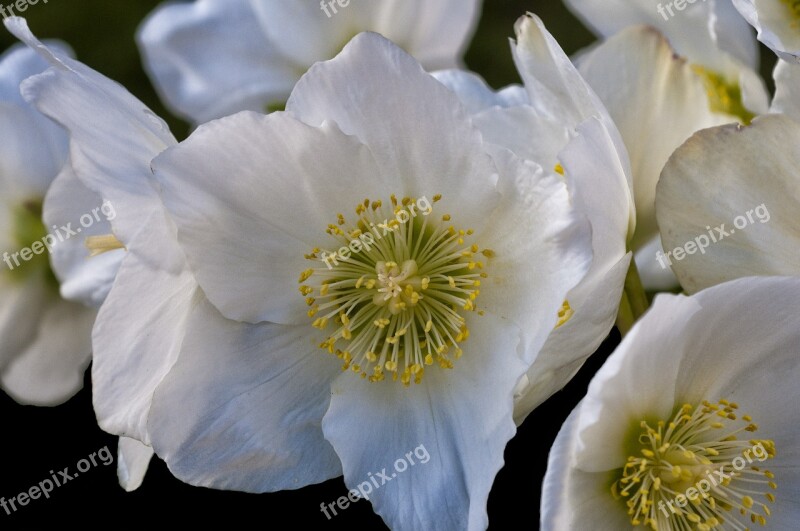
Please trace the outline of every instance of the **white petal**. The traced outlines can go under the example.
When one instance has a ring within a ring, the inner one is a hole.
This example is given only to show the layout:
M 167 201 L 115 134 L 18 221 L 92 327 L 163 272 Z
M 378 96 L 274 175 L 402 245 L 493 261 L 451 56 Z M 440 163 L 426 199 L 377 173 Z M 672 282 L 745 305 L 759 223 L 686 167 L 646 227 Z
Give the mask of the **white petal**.
M 775 68 L 774 73 L 776 88 L 775 95 L 770 112 L 783 113 L 799 121 L 800 121 L 800 66 L 783 60 L 779 60 Z
M 92 366 L 93 402 L 99 425 L 110 433 L 136 438 L 146 444 L 150 442 L 146 427 L 147 419 L 154 390 L 169 371 L 178 356 L 189 312 L 202 296 L 194 278 L 188 270 L 178 274 L 152 268 L 135 253 L 127 253 L 122 263 L 115 283 L 99 313 L 93 332 L 94 361 Z
M 91 330 L 96 311 L 60 299 L 54 293 L 47 293 L 40 315 L 36 316 L 37 332 L 35 338 L 5 367 L 0 375 L 0 386 L 19 403 L 48 406 L 61 404 L 71 397 L 83 387 L 84 373 L 91 358 Z
M 138 489 L 142 484 L 152 458 L 154 454 L 153 449 L 135 439 L 124 437 L 119 437 L 118 452 L 117 473 L 120 486 L 128 492 L 132 492 Z
M 551 449 L 543 485 L 540 512 L 540 526 L 543 531 L 570 531 L 584 527 L 590 522 L 593 530 L 606 531 L 614 531 L 630 528 L 630 522 L 626 515 L 621 502 L 613 499 L 609 487 L 609 475 L 603 472 L 589 473 L 574 468 L 574 453 L 576 448 L 578 421 L 580 410 L 580 403 L 564 423 Z
M 634 257 L 642 284 L 645 289 L 649 291 L 672 291 L 681 285 L 670 267 L 665 257 L 660 235 L 657 235 L 636 252 Z
M 81 302 L 89 306 L 99 308 L 110 290 L 120 264 L 124 256 L 124 250 L 111 251 L 91 258 L 85 244 L 85 237 L 112 234 L 112 229 L 108 219 L 116 214 L 112 204 L 103 202 L 101 197 L 84 186 L 74 173 L 71 164 L 67 163 L 49 189 L 44 204 L 43 219 L 52 236 L 51 265 L 61 285 L 60 292 L 65 299 Z M 65 226 L 82 231 L 78 235 L 67 238 L 66 230 L 60 231 Z
M 797 27 L 798 21 L 797 14 L 792 11 L 793 7 L 788 3 L 781 0 L 732 0 L 735 6 L 746 20 L 757 30 L 759 40 L 779 55 L 784 60 L 796 63 L 800 62 L 800 34 Z
M 341 374 L 340 362 L 318 347 L 321 337 L 309 333 L 309 326 L 287 327 L 273 324 L 249 325 L 227 320 L 206 300 L 195 309 L 190 319 L 180 358 L 155 392 L 148 426 L 155 450 L 179 479 L 194 485 L 251 492 L 264 492 L 299 488 L 341 475 L 340 462 L 329 443 L 323 438 L 321 422 L 330 401 L 330 383 Z
M 337 213 L 351 214 L 353 208 L 367 197 L 378 200 L 390 186 L 388 180 L 382 177 L 369 150 L 354 138 L 344 135 L 332 124 L 312 128 L 294 119 L 287 113 L 274 113 L 268 116 L 245 112 L 201 126 L 187 141 L 157 158 L 153 163 L 166 206 L 178 226 L 178 236 L 200 284 L 211 301 L 229 318 L 253 323 L 267 321 L 289 324 L 308 323 L 307 308 L 297 291 L 299 274 L 314 265 L 303 257 L 316 247 L 327 249 L 337 241 L 325 234 L 326 227 L 337 220 Z
M 195 2 L 162 4 L 144 21 L 137 34 L 137 38 L 147 70 L 164 101 L 181 116 L 186 117 L 198 124 L 243 110 L 264 111 L 269 104 L 284 103 L 297 80 L 305 69 L 295 65 L 268 41 L 251 7 L 249 0 L 200 0 Z
M 471 335 L 462 358 L 456 361 L 452 370 L 443 370 L 436 366 L 427 369 L 421 384 L 410 390 L 393 381 L 371 383 L 357 378 L 351 373 L 344 374 L 334 383 L 330 408 L 323 421 L 323 429 L 342 461 L 346 484 L 352 489 L 370 481 L 370 475 L 385 470 L 391 480 L 368 496 L 375 510 L 392 529 L 427 530 L 433 521 L 439 529 L 485 529 L 488 524 L 486 502 L 495 475 L 503 464 L 503 449 L 515 431 L 511 415 L 513 386 L 526 369 L 517 356 L 518 331 L 506 322 L 487 315 L 468 319 Z M 414 459 L 415 464 L 403 472 L 393 467 L 400 460 Z
M 10 18 L 5 22 L 10 31 L 27 43 L 51 63 L 52 67 L 46 72 L 27 80 L 23 85 L 23 95 L 41 111 L 66 127 L 71 134 L 70 155 L 74 170 L 85 186 L 109 200 L 118 211 L 126 210 L 137 215 L 120 215 L 111 223 L 115 234 L 124 244 L 133 241 L 136 235 L 154 223 L 164 224 L 162 207 L 151 181 L 150 161 L 159 153 L 176 142 L 165 123 L 121 86 L 87 67 L 41 44 L 29 31 L 24 19 Z M 138 250 L 154 264 L 164 264 L 163 257 L 145 248 Z M 168 265 L 176 272 L 182 267 L 182 261 Z
M 501 175 L 498 187 L 503 196 L 500 206 L 487 221 L 487 231 L 476 233 L 476 243 L 483 248 L 488 248 L 495 253 L 495 257 L 486 259 L 488 276 L 483 282 L 478 304 L 493 315 L 516 324 L 523 332 L 523 352 L 525 362 L 532 362 L 557 320 L 557 313 L 567 293 L 583 279 L 592 262 L 591 229 L 586 219 L 571 207 L 569 194 L 565 185 L 556 175 L 545 172 L 534 163 L 521 160 L 507 152 L 496 156 Z M 619 235 L 620 242 L 624 247 L 624 236 Z
M 800 163 L 800 124 L 779 114 L 757 118 L 750 127 L 725 126 L 699 132 L 677 151 L 665 168 L 658 187 L 657 210 L 664 246 L 670 254 L 671 265 L 684 288 L 691 293 L 726 280 L 753 275 L 796 275 L 800 270 L 800 228 L 795 221 L 800 204 L 800 190 L 797 186 L 797 169 Z M 693 254 L 682 253 L 693 249 Z
M 698 1 L 694 3 L 683 3 L 684 9 L 678 10 L 670 1 L 658 3 L 651 0 L 566 0 L 567 6 L 586 24 L 602 37 L 609 37 L 629 26 L 638 25 L 652 26 L 665 35 L 678 53 L 689 58 L 693 62 L 719 72 L 729 54 L 735 54 L 739 62 L 755 69 L 757 56 L 753 49 L 754 41 L 752 34 L 744 28 L 732 17 L 724 13 L 726 6 L 718 6 L 716 1 Z M 722 47 L 736 41 L 751 41 L 747 44 L 737 43 L 731 50 Z M 723 39 L 719 35 L 731 35 Z
M 395 45 L 376 34 L 361 34 L 352 40 L 337 58 L 314 66 L 298 83 L 286 108 L 307 124 L 317 126 L 328 120 L 335 121 L 345 133 L 355 135 L 370 148 L 381 170 L 384 179 L 390 179 L 400 190 L 387 190 L 383 192 L 416 197 L 444 194 L 437 208 L 456 216 L 460 224 L 477 229 L 496 205 L 497 195 L 494 190 L 493 175 L 496 171 L 484 151 L 480 134 L 472 125 L 464 108 L 453 93 L 423 71 L 419 64 Z
M 606 105 L 627 146 L 633 174 L 637 219 L 637 231 L 632 244 L 634 250 L 652 239 L 657 233 L 655 214 L 655 192 L 660 172 L 672 152 L 697 130 L 719 124 L 724 121 L 711 113 L 703 84 L 684 59 L 676 57 L 665 38 L 651 28 L 637 26 L 623 31 L 581 57 L 579 70 Z

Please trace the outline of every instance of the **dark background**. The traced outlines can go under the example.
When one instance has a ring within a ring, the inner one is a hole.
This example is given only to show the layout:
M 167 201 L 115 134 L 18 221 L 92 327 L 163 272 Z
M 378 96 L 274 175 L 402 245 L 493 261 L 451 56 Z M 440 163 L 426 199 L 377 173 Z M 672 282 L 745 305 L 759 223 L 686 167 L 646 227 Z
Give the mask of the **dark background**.
M 299 527 L 319 529 L 385 529 L 381 520 L 363 500 L 328 521 L 320 511 L 320 502 L 329 503 L 348 492 L 341 478 L 299 490 L 260 495 L 218 491 L 192 487 L 173 478 L 162 461 L 154 459 L 141 489 L 127 494 L 116 483 L 116 438 L 98 429 L 92 408 L 90 375 L 87 370 L 85 389 L 66 404 L 55 408 L 20 407 L 0 391 L 0 496 L 11 498 L 67 466 L 73 471 L 77 462 L 106 446 L 114 453 L 114 465 L 95 467 L 54 491 L 49 499 L 36 499 L 9 516 L 0 508 L 0 529 L 48 529 L 67 524 L 94 529 L 131 529 L 162 525 L 161 514 L 185 526 L 274 529 L 279 527 L 273 514 Z M 142 70 L 133 38 L 137 25 L 159 2 L 155 0 L 51 0 L 30 7 L 25 14 L 33 31 L 41 38 L 59 38 L 71 44 L 80 60 L 123 85 L 166 120 L 179 140 L 189 134 L 188 125 L 173 117 L 162 107 Z M 616 330 L 571 383 L 537 410 L 526 420 L 506 449 L 505 459 L 508 464 L 497 476 L 488 506 L 490 529 L 538 528 L 541 483 L 546 467 L 548 452 L 562 423 L 584 394 L 590 379 L 620 340 Z M 511 58 L 508 42 L 516 19 L 529 10 L 540 16 L 568 54 L 594 42 L 590 33 L 556 0 L 485 0 L 484 15 L 466 59 L 469 68 L 484 76 L 495 88 L 520 81 Z M 16 42 L 0 29 L 0 51 Z M 763 73 L 769 82 L 772 60 L 769 54 Z

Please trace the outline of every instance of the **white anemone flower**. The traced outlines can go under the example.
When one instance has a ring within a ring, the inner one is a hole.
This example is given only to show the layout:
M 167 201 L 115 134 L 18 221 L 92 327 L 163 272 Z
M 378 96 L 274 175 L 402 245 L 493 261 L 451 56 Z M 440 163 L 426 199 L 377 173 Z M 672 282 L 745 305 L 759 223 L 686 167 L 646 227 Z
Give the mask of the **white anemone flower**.
M 0 58 L 0 161 L 0 251 L 3 257 L 0 267 L 0 336 L 4 339 L 0 351 L 0 387 L 19 403 L 50 406 L 62 403 L 82 388 L 85 370 L 91 358 L 90 332 L 95 315 L 94 309 L 65 299 L 58 293 L 63 271 L 51 268 L 49 252 L 63 253 L 79 240 L 68 241 L 86 208 L 99 207 L 102 201 L 93 201 L 78 192 L 71 197 L 76 201 L 61 205 L 43 219 L 43 204 L 52 203 L 51 183 L 70 174 L 66 133 L 22 99 L 20 92 L 20 81 L 44 70 L 47 64 L 28 48 L 14 47 Z M 69 287 L 61 285 L 62 293 L 70 291 Z M 69 223 L 68 231 L 61 228 Z
M 749 127 L 723 126 L 699 132 L 678 149 L 664 169 L 657 191 L 657 213 L 666 253 L 659 258 L 671 266 L 686 291 L 692 293 L 709 286 L 744 276 L 775 275 L 800 275 L 800 226 L 796 214 L 800 209 L 800 120 L 800 66 L 781 61 L 775 71 L 777 89 L 771 115 L 759 117 Z
M 421 444 L 433 452 L 425 469 L 395 476 L 370 496 L 374 508 L 392 528 L 426 529 L 434 522 L 443 529 L 483 529 L 487 524 L 486 501 L 506 443 L 514 433 L 513 392 L 555 325 L 567 292 L 585 275 L 591 261 L 590 225 L 572 208 L 566 186 L 555 171 L 487 146 L 458 99 L 405 52 L 381 36 L 369 33 L 355 37 L 337 58 L 314 66 L 293 91 L 285 113 L 261 114 L 245 112 L 203 125 L 186 141 L 156 158 L 153 165 L 166 207 L 178 227 L 178 239 L 209 302 L 191 319 L 180 359 L 156 393 L 149 420 L 155 450 L 170 463 L 173 473 L 190 482 L 258 492 L 293 487 L 343 474 L 348 487 L 355 488 L 372 472 Z M 268 451 L 284 458 L 274 472 L 235 473 L 254 453 Z M 221 448 L 216 463 L 198 463 L 196 452 L 208 453 L 210 443 Z M 312 460 L 297 471 L 302 454 Z M 263 438 L 263 449 L 254 438 L 253 429 Z
M 45 207 L 47 219 L 73 221 L 77 218 L 67 214 L 74 205 L 99 206 L 102 199 L 114 207 L 114 219 L 91 229 L 96 239 L 87 241 L 95 252 L 107 251 L 88 259 L 83 238 L 70 240 L 53 252 L 54 269 L 63 277 L 62 290 L 75 299 L 102 306 L 93 335 L 88 322 L 85 342 L 92 340 L 94 359 L 92 366 L 93 398 L 98 421 L 104 430 L 121 436 L 118 464 L 121 485 L 129 491 L 139 487 L 152 456 L 146 424 L 152 393 L 176 359 L 196 284 L 175 239 L 174 229 L 166 216 L 160 198 L 151 183 L 150 161 L 168 146 L 178 144 L 163 121 L 120 86 L 56 49 L 41 44 L 30 32 L 24 19 L 15 17 L 5 20 L 6 28 L 40 55 L 41 69 L 27 73 L 28 77 L 42 70 L 47 61 L 52 68 L 23 82 L 23 93 L 40 111 L 68 129 L 71 164 L 52 184 Z M 139 320 L 131 323 L 118 318 L 119 309 L 138 308 Z M 137 385 L 123 385 L 119 382 L 133 382 Z M 87 203 L 86 196 L 97 198 Z
M 715 286 L 693 296 L 659 295 L 649 313 L 635 326 L 591 382 L 587 395 L 563 425 L 551 451 L 541 505 L 541 528 L 545 531 L 647 529 L 663 531 L 691 529 L 795 529 L 800 515 L 800 411 L 797 406 L 800 395 L 800 314 L 796 311 L 800 293 L 800 279 L 789 277 L 755 278 L 750 277 Z
M 593 261 L 591 271 L 566 297 L 563 322 L 551 334 L 543 350 L 520 384 L 516 401 L 516 417 L 519 423 L 536 407 L 564 385 L 607 336 L 616 319 L 631 258 L 626 245 L 633 233 L 635 218 L 630 172 L 626 150 L 617 130 L 603 105 L 535 15 L 530 14 L 517 21 L 516 28 L 517 40 L 512 46 L 512 52 L 525 87 L 512 86 L 496 93 L 474 74 L 451 69 L 433 74 L 458 95 L 473 113 L 473 120 L 489 143 L 511 150 L 519 156 L 557 170 L 567 181 L 575 206 L 588 217 L 593 229 Z
M 661 248 L 655 213 L 656 185 L 662 169 L 672 152 L 698 130 L 735 121 L 746 123 L 768 110 L 768 95 L 763 82 L 756 72 L 756 44 L 750 30 L 728 1 L 709 0 L 692 4 L 682 3 L 685 8 L 666 19 L 660 14 L 670 2 L 656 2 L 652 0 L 618 0 L 611 2 L 599 2 L 595 0 L 569 0 L 567 4 L 606 40 L 577 57 L 578 69 L 605 104 L 620 130 L 630 154 L 637 211 L 637 230 L 631 243 L 642 280 L 646 287 L 653 290 L 671 289 L 678 283 L 669 268 L 656 261 Z
M 765 44 L 783 59 L 795 63 L 800 62 L 800 4 L 792 0 L 733 0 L 733 4 L 741 14 L 757 31 L 758 40 Z
M 197 0 L 189 3 L 167 3 L 155 11 L 143 24 L 138 34 L 138 40 L 147 70 L 162 98 L 173 111 L 197 124 L 244 110 L 263 111 L 282 109 L 294 85 L 313 63 L 334 57 L 353 36 L 364 31 L 378 32 L 396 43 L 417 59 L 428 70 L 456 67 L 475 29 L 481 10 L 481 0 L 291 0 Z

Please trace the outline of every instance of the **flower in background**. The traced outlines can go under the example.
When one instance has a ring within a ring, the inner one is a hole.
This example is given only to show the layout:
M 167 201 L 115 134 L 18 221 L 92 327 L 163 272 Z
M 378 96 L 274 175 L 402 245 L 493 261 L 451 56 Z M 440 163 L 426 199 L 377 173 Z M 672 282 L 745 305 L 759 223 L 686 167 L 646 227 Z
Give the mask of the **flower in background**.
M 635 215 L 627 153 L 617 130 L 603 105 L 535 15 L 529 15 L 516 22 L 517 41 L 511 46 L 514 57 L 525 87 L 512 86 L 495 93 L 475 74 L 454 70 L 436 72 L 435 76 L 458 95 L 470 110 L 486 141 L 500 149 L 510 149 L 517 155 L 536 162 L 561 174 L 569 188 L 573 203 L 589 220 L 592 226 L 593 261 L 591 270 L 581 282 L 567 294 L 558 328 L 552 331 L 544 348 L 518 387 L 515 416 L 519 422 L 537 406 L 565 385 L 607 336 L 616 319 L 631 258 L 626 246 L 635 228 Z
M 800 4 L 791 0 L 733 0 L 733 4 L 741 14 L 758 32 L 758 40 L 765 44 L 783 59 L 795 63 L 800 62 Z
M 313 63 L 333 58 L 353 36 L 364 31 L 378 32 L 398 44 L 430 70 L 457 66 L 477 24 L 481 7 L 481 0 L 349 0 L 345 2 L 320 2 L 316 0 L 199 0 L 189 3 L 169 3 L 157 9 L 142 25 L 137 37 L 146 67 L 162 98 L 173 111 L 197 124 L 244 110 L 267 111 L 282 109 L 294 85 Z
M 800 294 L 800 278 L 743 278 L 688 296 L 659 295 L 649 313 L 639 322 L 593 379 L 587 395 L 563 425 L 552 449 L 543 489 L 541 527 L 544 531 L 592 528 L 603 531 L 649 528 L 654 530 L 707 529 L 747 529 L 757 525 L 775 529 L 794 529 L 800 515 L 800 462 L 797 455 L 800 388 L 796 384 L 800 372 L 800 315 L 796 311 Z
M 689 4 L 667 21 L 660 15 L 655 2 L 644 0 L 617 0 L 610 2 L 591 0 L 568 0 L 567 4 L 606 41 L 577 56 L 578 69 L 605 104 L 624 138 L 631 160 L 637 212 L 637 228 L 631 244 L 643 282 L 647 288 L 655 290 L 670 289 L 678 284 L 669 268 L 661 267 L 656 258 L 662 248 L 655 213 L 656 183 L 671 153 L 696 131 L 736 120 L 747 124 L 754 116 L 768 111 L 768 95 L 763 82 L 756 72 L 757 64 L 756 43 L 750 30 L 729 2 L 708 1 Z
M 82 388 L 85 370 L 91 357 L 90 333 L 95 314 L 92 308 L 64 299 L 70 288 L 60 283 L 63 271 L 51 269 L 49 252 L 62 253 L 83 240 L 65 241 L 59 232 L 62 222 L 76 225 L 81 215 L 101 205 L 101 201 L 77 190 L 73 197 L 79 201 L 63 205 L 52 215 L 43 217 L 43 206 L 52 202 L 51 182 L 68 178 L 71 171 L 67 153 L 67 138 L 64 132 L 24 101 L 20 93 L 20 81 L 47 68 L 47 64 L 28 48 L 14 47 L 0 57 L 0 149 L 0 250 L 3 254 L 0 271 L 0 335 L 4 339 L 0 350 L 0 387 L 19 403 L 50 406 L 62 403 Z M 52 46 L 67 54 L 59 45 Z
M 69 204 L 83 204 L 75 196 L 85 191 L 112 204 L 118 215 L 99 232 L 100 239 L 90 240 L 97 252 L 108 251 L 87 259 L 87 252 L 64 246 L 63 253 L 54 253 L 53 263 L 64 275 L 62 291 L 69 287 L 69 296 L 102 304 L 92 336 L 93 361 L 92 368 L 93 398 L 99 425 L 108 432 L 121 436 L 118 464 L 119 481 L 128 491 L 139 487 L 153 453 L 146 425 L 153 393 L 177 357 L 197 285 L 175 240 L 175 231 L 151 182 L 151 160 L 168 146 L 178 144 L 163 121 L 122 87 L 54 48 L 43 45 L 31 34 L 24 19 L 11 17 L 4 22 L 8 29 L 41 57 L 42 68 L 27 75 L 42 71 L 46 60 L 52 68 L 22 83 L 24 96 L 41 111 L 68 130 L 72 165 L 53 184 L 45 208 L 47 218 L 73 220 L 62 214 Z M 134 321 L 126 317 L 135 310 L 138 319 Z M 89 321 L 86 336 L 87 352 L 91 325 Z
M 658 220 L 667 254 L 661 257 L 669 263 L 686 291 L 692 293 L 725 281 L 747 276 L 770 275 L 800 275 L 800 223 L 796 214 L 800 209 L 800 151 L 797 146 L 800 142 L 800 66 L 781 60 L 775 70 L 776 92 L 771 115 L 759 117 L 748 127 L 724 126 L 698 132 L 676 151 L 663 171 L 656 196 Z M 702 245 L 692 252 L 676 256 L 671 252 L 693 241 Z

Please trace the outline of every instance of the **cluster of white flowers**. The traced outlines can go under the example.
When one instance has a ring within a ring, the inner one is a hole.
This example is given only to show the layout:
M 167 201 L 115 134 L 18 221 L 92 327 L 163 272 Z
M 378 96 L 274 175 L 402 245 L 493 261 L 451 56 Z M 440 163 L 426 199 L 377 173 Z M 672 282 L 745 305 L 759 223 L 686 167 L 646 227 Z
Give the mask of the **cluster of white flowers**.
M 331 18 L 316 0 L 199 0 L 165 4 L 143 23 L 138 38 L 148 72 L 167 106 L 197 126 L 187 140 L 178 143 L 165 122 L 121 86 L 74 59 L 65 44 L 40 42 L 20 17 L 7 18 L 5 27 L 24 43 L 0 57 L 0 252 L 20 250 L 99 204 L 114 204 L 114 215 L 18 268 L 0 271 L 0 387 L 19 402 L 55 406 L 79 391 L 90 359 L 94 408 L 100 427 L 119 437 L 119 480 L 127 491 L 139 488 L 154 454 L 181 480 L 197 486 L 257 493 L 294 489 L 343 475 L 349 490 L 411 447 L 431 449 L 424 469 L 396 476 L 368 497 L 374 511 L 395 529 L 486 529 L 488 495 L 517 425 L 570 380 L 616 325 L 625 338 L 593 380 L 587 395 L 565 423 L 552 449 L 541 502 L 541 529 L 746 529 L 753 525 L 793 530 L 800 515 L 800 386 L 800 64 L 800 7 L 786 0 L 708 0 L 665 20 L 650 0 L 565 0 L 602 41 L 571 60 L 536 15 L 520 17 L 510 51 L 523 83 L 495 91 L 460 63 L 483 6 L 480 1 L 353 0 Z M 656 257 L 755 205 L 769 205 L 770 223 L 755 224 L 662 269 Z M 780 55 L 773 101 L 757 71 L 757 43 L 757 38 Z M 674 503 L 703 480 L 709 485 L 685 503 Z M 755 447 L 764 457 L 739 466 Z

